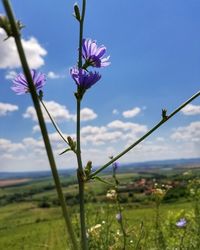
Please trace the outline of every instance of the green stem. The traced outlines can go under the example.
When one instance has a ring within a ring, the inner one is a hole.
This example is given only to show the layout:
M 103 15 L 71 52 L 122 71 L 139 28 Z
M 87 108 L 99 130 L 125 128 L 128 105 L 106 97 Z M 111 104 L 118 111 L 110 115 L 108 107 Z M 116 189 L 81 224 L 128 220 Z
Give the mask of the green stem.
M 81 234 L 81 246 L 83 250 L 87 250 L 88 249 L 88 245 L 86 233 L 85 213 L 84 194 L 84 184 L 85 186 L 84 173 L 82 164 L 81 153 L 80 132 L 80 116 L 81 102 L 78 98 L 77 100 L 77 149 L 76 153 L 78 166 L 77 175 L 79 187 L 79 191 L 80 213 Z
M 68 144 L 68 141 L 67 140 L 61 131 L 53 118 L 49 112 L 46 106 L 42 100 L 43 99 L 39 98 L 40 101 L 45 110 L 49 117 L 54 127 L 60 136 L 63 140 L 65 142 Z
M 81 234 L 81 246 L 83 250 L 87 250 L 88 248 L 88 243 L 86 233 L 85 213 L 84 194 L 84 189 L 85 181 L 83 168 L 82 164 L 81 153 L 80 130 L 80 118 L 81 102 L 82 96 L 81 98 L 77 97 L 77 126 L 76 130 L 77 138 L 77 149 L 76 153 L 78 166 L 77 175 L 79 187 L 80 210 L 80 214 Z M 81 69 L 82 67 L 82 50 L 83 30 L 84 20 L 85 16 L 86 4 L 86 0 L 82 0 L 82 10 L 80 23 L 79 38 L 79 49 L 78 64 L 78 68 Z M 77 86 L 77 94 L 79 90 Z
M 176 109 L 168 116 L 164 118 L 159 122 L 151 129 L 144 135 L 139 139 L 127 148 L 116 156 L 117 157 L 112 158 L 111 160 L 101 167 L 91 174 L 88 178 L 89 179 L 93 178 L 95 176 L 103 170 L 108 167 L 114 162 L 120 158 L 124 155 L 141 142 L 150 135 L 162 125 L 170 119 L 182 109 L 188 104 L 200 95 L 200 91 L 198 91 L 198 92 L 185 102 Z
M 116 174 L 115 170 L 116 171 L 113 167 L 113 178 L 115 182 L 115 190 L 117 194 L 116 200 L 118 211 L 118 212 L 121 216 L 121 220 L 119 221 L 121 228 L 121 229 L 123 236 L 123 246 L 122 250 L 125 250 L 126 248 L 126 236 L 127 238 L 126 232 L 124 226 L 122 214 L 122 210 L 119 197 L 118 192 L 118 188 L 119 182 L 116 175 Z
M 83 0 L 82 3 L 82 10 L 80 23 L 79 38 L 79 53 L 78 64 L 78 68 L 82 68 L 82 48 L 83 32 L 83 28 L 85 15 L 86 5 L 86 0 Z
M 65 199 L 63 194 L 59 177 L 54 158 L 47 131 L 42 112 L 40 106 L 37 93 L 34 85 L 30 71 L 25 55 L 22 45 L 19 32 L 16 23 L 12 9 L 10 4 L 8 0 L 2 0 L 5 9 L 11 25 L 13 34 L 17 48 L 18 52 L 20 58 L 24 73 L 26 77 L 30 91 L 30 92 L 34 105 L 36 111 L 44 142 L 47 154 L 51 168 L 52 174 L 53 175 L 58 197 L 60 201 L 64 218 L 66 223 L 67 228 L 71 242 L 70 242 L 72 245 L 72 249 L 77 250 L 78 248 L 77 244 L 73 230 L 69 214 L 65 203 Z

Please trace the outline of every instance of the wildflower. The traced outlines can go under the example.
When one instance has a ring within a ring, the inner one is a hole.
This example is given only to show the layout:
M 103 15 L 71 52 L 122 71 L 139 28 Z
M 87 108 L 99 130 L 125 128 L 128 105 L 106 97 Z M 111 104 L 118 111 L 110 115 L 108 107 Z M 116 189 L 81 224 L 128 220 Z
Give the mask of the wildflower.
M 88 228 L 88 233 L 92 233 L 95 232 L 97 232 L 95 231 L 100 229 L 102 225 L 100 224 L 95 224 L 97 225 L 93 226 L 89 229 Z
M 30 92 L 30 91 L 27 80 L 26 79 L 24 75 L 24 74 L 21 73 L 17 75 L 12 82 L 13 82 L 14 86 L 10 88 L 15 92 L 19 95 L 24 94 Z M 36 70 L 31 70 L 31 74 L 36 90 L 40 90 L 44 86 L 46 79 L 45 75 L 43 73 L 39 72 L 37 74 Z
M 83 69 L 79 69 L 76 67 L 74 67 L 70 69 L 70 72 L 71 76 L 78 86 L 83 90 L 85 90 L 89 88 L 93 85 L 98 81 L 100 80 L 101 76 L 99 73 L 95 72 L 87 72 L 87 71 Z
M 117 170 L 119 166 L 119 162 L 114 162 L 113 165 L 113 170 L 116 171 Z
M 90 39 L 83 39 L 82 44 L 82 55 L 85 60 L 84 68 L 87 68 L 88 66 L 99 67 L 97 68 L 104 67 L 110 65 L 110 61 L 109 63 L 108 61 L 110 57 L 111 56 L 105 57 L 104 56 L 106 52 L 106 47 L 102 45 L 99 47 L 97 46 L 96 41 L 94 41 Z
M 118 236 L 122 236 L 122 234 L 119 229 L 116 231 L 116 235 Z
M 108 190 L 107 194 L 106 195 L 107 198 L 111 200 L 115 200 L 117 196 L 116 190 L 112 189 L 114 190 Z
M 156 188 L 152 190 L 153 194 L 159 197 L 164 197 L 164 196 L 166 192 L 166 191 L 160 188 Z
M 181 218 L 176 224 L 177 227 L 182 228 L 186 226 L 187 222 L 185 218 Z
M 116 215 L 116 220 L 120 223 L 122 220 L 122 215 L 123 214 L 119 213 L 117 214 Z

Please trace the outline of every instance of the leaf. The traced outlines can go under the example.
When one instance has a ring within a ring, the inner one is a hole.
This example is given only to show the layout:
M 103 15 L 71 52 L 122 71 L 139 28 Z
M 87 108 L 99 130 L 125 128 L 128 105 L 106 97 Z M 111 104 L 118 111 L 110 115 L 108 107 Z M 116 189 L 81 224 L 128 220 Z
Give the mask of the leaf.
M 71 150 L 72 149 L 68 148 L 67 149 L 60 153 L 59 155 L 61 155 Z

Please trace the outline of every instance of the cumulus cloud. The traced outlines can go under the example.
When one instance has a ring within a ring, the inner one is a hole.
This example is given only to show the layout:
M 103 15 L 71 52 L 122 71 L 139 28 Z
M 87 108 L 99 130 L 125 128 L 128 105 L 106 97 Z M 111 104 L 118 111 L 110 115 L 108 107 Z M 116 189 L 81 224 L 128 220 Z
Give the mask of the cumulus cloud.
M 6 103 L 0 103 L 0 116 L 4 116 L 8 114 L 9 112 L 13 112 L 18 110 L 19 109 L 18 106 L 12 104 Z
M 172 133 L 171 138 L 172 139 L 178 141 L 196 142 L 200 142 L 200 121 L 190 123 L 188 126 L 182 127 L 180 127 L 175 130 L 176 131 Z
M 136 107 L 130 110 L 124 111 L 122 114 L 124 118 L 130 118 L 134 117 L 140 113 L 141 111 L 142 110 L 138 107 Z
M 134 131 L 136 133 L 144 132 L 144 134 L 147 130 L 147 126 L 145 125 L 143 125 L 135 123 L 129 122 L 124 122 L 119 120 L 115 120 L 113 121 L 107 125 L 108 128 L 117 129 L 121 129 L 125 131 L 130 130 Z
M 5 79 L 10 80 L 11 80 L 15 78 L 17 74 L 16 71 L 10 70 L 12 71 L 8 71 L 5 76 Z
M 97 118 L 97 114 L 91 109 L 87 108 L 83 108 L 83 110 L 82 108 L 80 113 L 81 119 L 81 121 L 84 121 L 93 120 Z
M 81 134 L 85 135 L 89 134 L 104 133 L 107 131 L 107 128 L 103 126 L 100 127 L 96 126 L 84 126 L 86 127 L 82 127 L 81 130 Z
M 122 136 L 122 132 L 118 131 L 109 131 L 107 130 L 109 129 L 104 126 L 99 127 L 97 126 L 86 126 L 81 128 L 81 139 L 84 144 L 102 145 L 109 141 L 111 144 L 111 142 L 115 142 L 117 140 Z
M 81 121 L 85 122 L 86 121 L 93 120 L 97 118 L 97 115 L 92 109 L 88 108 L 83 108 L 82 110 L 81 108 L 80 115 Z M 76 115 L 75 116 L 74 114 L 73 119 L 76 123 Z
M 81 132 L 82 140 L 84 144 L 102 145 L 108 143 L 114 143 L 118 142 L 122 143 L 124 141 L 137 139 L 136 138 L 147 131 L 147 127 L 144 125 L 129 122 L 126 123 L 119 120 L 116 120 L 106 125 L 108 126 L 88 126 L 82 127 Z
M 189 104 L 180 111 L 185 115 L 196 115 L 200 114 L 200 105 L 197 105 Z
M 69 110 L 66 107 L 66 106 L 60 104 L 54 101 L 48 101 L 44 102 L 49 112 L 54 119 L 59 122 L 62 121 L 66 120 L 70 120 L 74 119 L 74 115 L 70 114 Z M 29 118 L 33 120 L 33 121 L 37 121 L 37 118 L 35 110 L 33 106 L 29 106 L 26 110 L 26 111 L 23 115 L 24 118 Z M 43 110 L 44 117 L 46 121 L 47 122 L 51 122 L 49 117 L 44 109 Z
M 32 132 L 35 133 L 40 131 L 40 129 L 39 125 L 34 125 L 36 126 L 33 126 Z
M 67 108 L 67 107 L 58 103 L 54 101 L 46 101 L 44 103 L 52 117 L 58 122 L 67 121 L 76 121 L 76 115 L 71 113 L 70 112 Z M 97 114 L 91 109 L 87 108 L 83 108 L 80 113 L 81 115 L 81 121 L 85 121 L 92 120 L 96 118 L 97 118 Z M 33 121 L 37 121 L 37 118 L 35 110 L 33 106 L 29 106 L 23 115 L 24 118 L 29 118 L 33 120 Z M 46 122 L 51 123 L 50 119 L 43 107 L 42 108 L 43 110 L 43 114 Z M 36 132 L 37 131 L 37 127 L 36 126 L 33 130 L 33 132 Z
M 82 135 L 82 140 L 83 144 L 103 145 L 106 143 L 112 143 L 117 141 L 121 138 L 122 138 L 123 133 L 119 131 L 104 131 L 103 133 L 97 132 L 98 133 L 93 133 Z
M 3 69 L 10 68 L 10 69 L 22 67 L 21 66 L 19 58 L 14 40 L 12 37 L 5 41 L 3 40 L 7 37 L 4 30 L 0 28 L 0 59 L 1 57 L 0 64 L 0 68 Z M 22 42 L 28 62 L 30 67 L 36 69 L 40 67 L 45 63 L 43 58 L 47 53 L 47 51 L 41 46 L 36 38 L 32 37 L 26 40 L 22 38 Z
M 2 138 L 0 138 L 0 152 L 10 153 L 12 152 L 16 152 L 16 151 L 24 149 L 24 147 L 22 143 L 14 143 L 10 140 Z

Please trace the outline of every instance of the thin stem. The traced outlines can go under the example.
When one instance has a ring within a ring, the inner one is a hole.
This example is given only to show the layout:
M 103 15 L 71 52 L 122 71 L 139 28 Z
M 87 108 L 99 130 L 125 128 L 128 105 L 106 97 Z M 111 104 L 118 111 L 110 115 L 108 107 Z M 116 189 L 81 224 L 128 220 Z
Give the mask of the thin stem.
M 11 6 L 8 0 L 2 0 L 5 9 L 11 25 L 13 34 L 17 48 L 18 52 L 20 58 L 24 73 L 26 77 L 30 91 L 30 92 L 34 105 L 36 111 L 44 142 L 47 154 L 51 168 L 58 196 L 59 199 L 61 204 L 63 215 L 64 217 L 71 242 L 70 242 L 72 245 L 72 249 L 76 250 L 78 249 L 77 244 L 73 230 L 69 214 L 65 203 L 65 199 L 63 194 L 59 177 L 54 158 L 47 131 L 40 105 L 35 87 L 32 78 L 28 64 L 25 55 L 23 47 L 21 41 L 20 36 Z
M 123 246 L 122 250 L 125 250 L 126 248 L 126 236 L 127 238 L 126 232 L 124 226 L 122 212 L 122 210 L 119 197 L 118 192 L 118 188 L 119 182 L 116 175 L 116 171 L 113 166 L 113 178 L 115 182 L 115 186 L 116 184 L 115 190 L 117 194 L 116 200 L 118 211 L 119 216 L 120 214 L 120 218 L 119 222 L 121 227 L 121 229 L 123 236 Z
M 84 20 L 85 16 L 86 4 L 86 0 L 83 0 L 82 3 L 82 11 L 80 23 L 79 38 L 79 53 L 78 64 L 78 68 L 82 68 L 82 48 L 83 32 Z
M 87 250 L 88 249 L 88 245 L 86 233 L 85 211 L 84 196 L 84 187 L 85 183 L 84 178 L 84 173 L 82 164 L 81 153 L 80 133 L 80 116 L 81 102 L 78 98 L 77 101 L 77 149 L 76 153 L 78 165 L 77 175 L 79 187 L 79 191 L 80 213 L 81 234 L 81 245 L 83 250 Z
M 145 139 L 150 135 L 162 125 L 170 119 L 182 109 L 188 104 L 191 102 L 200 95 L 200 91 L 198 91 L 198 92 L 185 102 L 182 104 L 169 115 L 164 118 L 159 122 L 151 129 L 144 135 L 130 146 L 120 153 L 115 157 L 111 159 L 111 160 L 101 167 L 91 174 L 88 178 L 89 179 L 93 178 L 95 176 L 103 170 L 108 167 L 114 162 L 120 158 L 124 155 L 141 142 Z
M 81 234 L 81 246 L 83 250 L 87 250 L 88 248 L 88 243 L 86 233 L 85 211 L 84 196 L 84 184 L 85 186 L 84 173 L 82 163 L 81 154 L 81 150 L 80 129 L 80 122 L 81 98 L 77 97 L 77 125 L 76 129 L 77 139 L 77 149 L 76 153 L 78 166 L 77 175 L 79 187 L 80 210 L 80 214 Z M 82 67 L 82 49 L 83 31 L 86 6 L 86 0 L 82 0 L 82 10 L 80 23 L 79 38 L 79 49 L 78 64 L 78 68 L 81 69 Z M 77 86 L 77 94 L 79 90 Z
M 40 101 L 45 110 L 49 117 L 54 127 L 60 136 L 63 140 L 65 142 L 68 144 L 68 141 L 67 140 L 61 131 L 53 118 L 49 112 L 46 106 L 42 100 L 43 99 L 39 98 Z
M 140 234 L 138 240 L 136 244 L 135 250 L 138 250 L 139 249 L 139 245 L 142 238 L 143 228 L 143 222 L 142 220 L 140 230 Z

